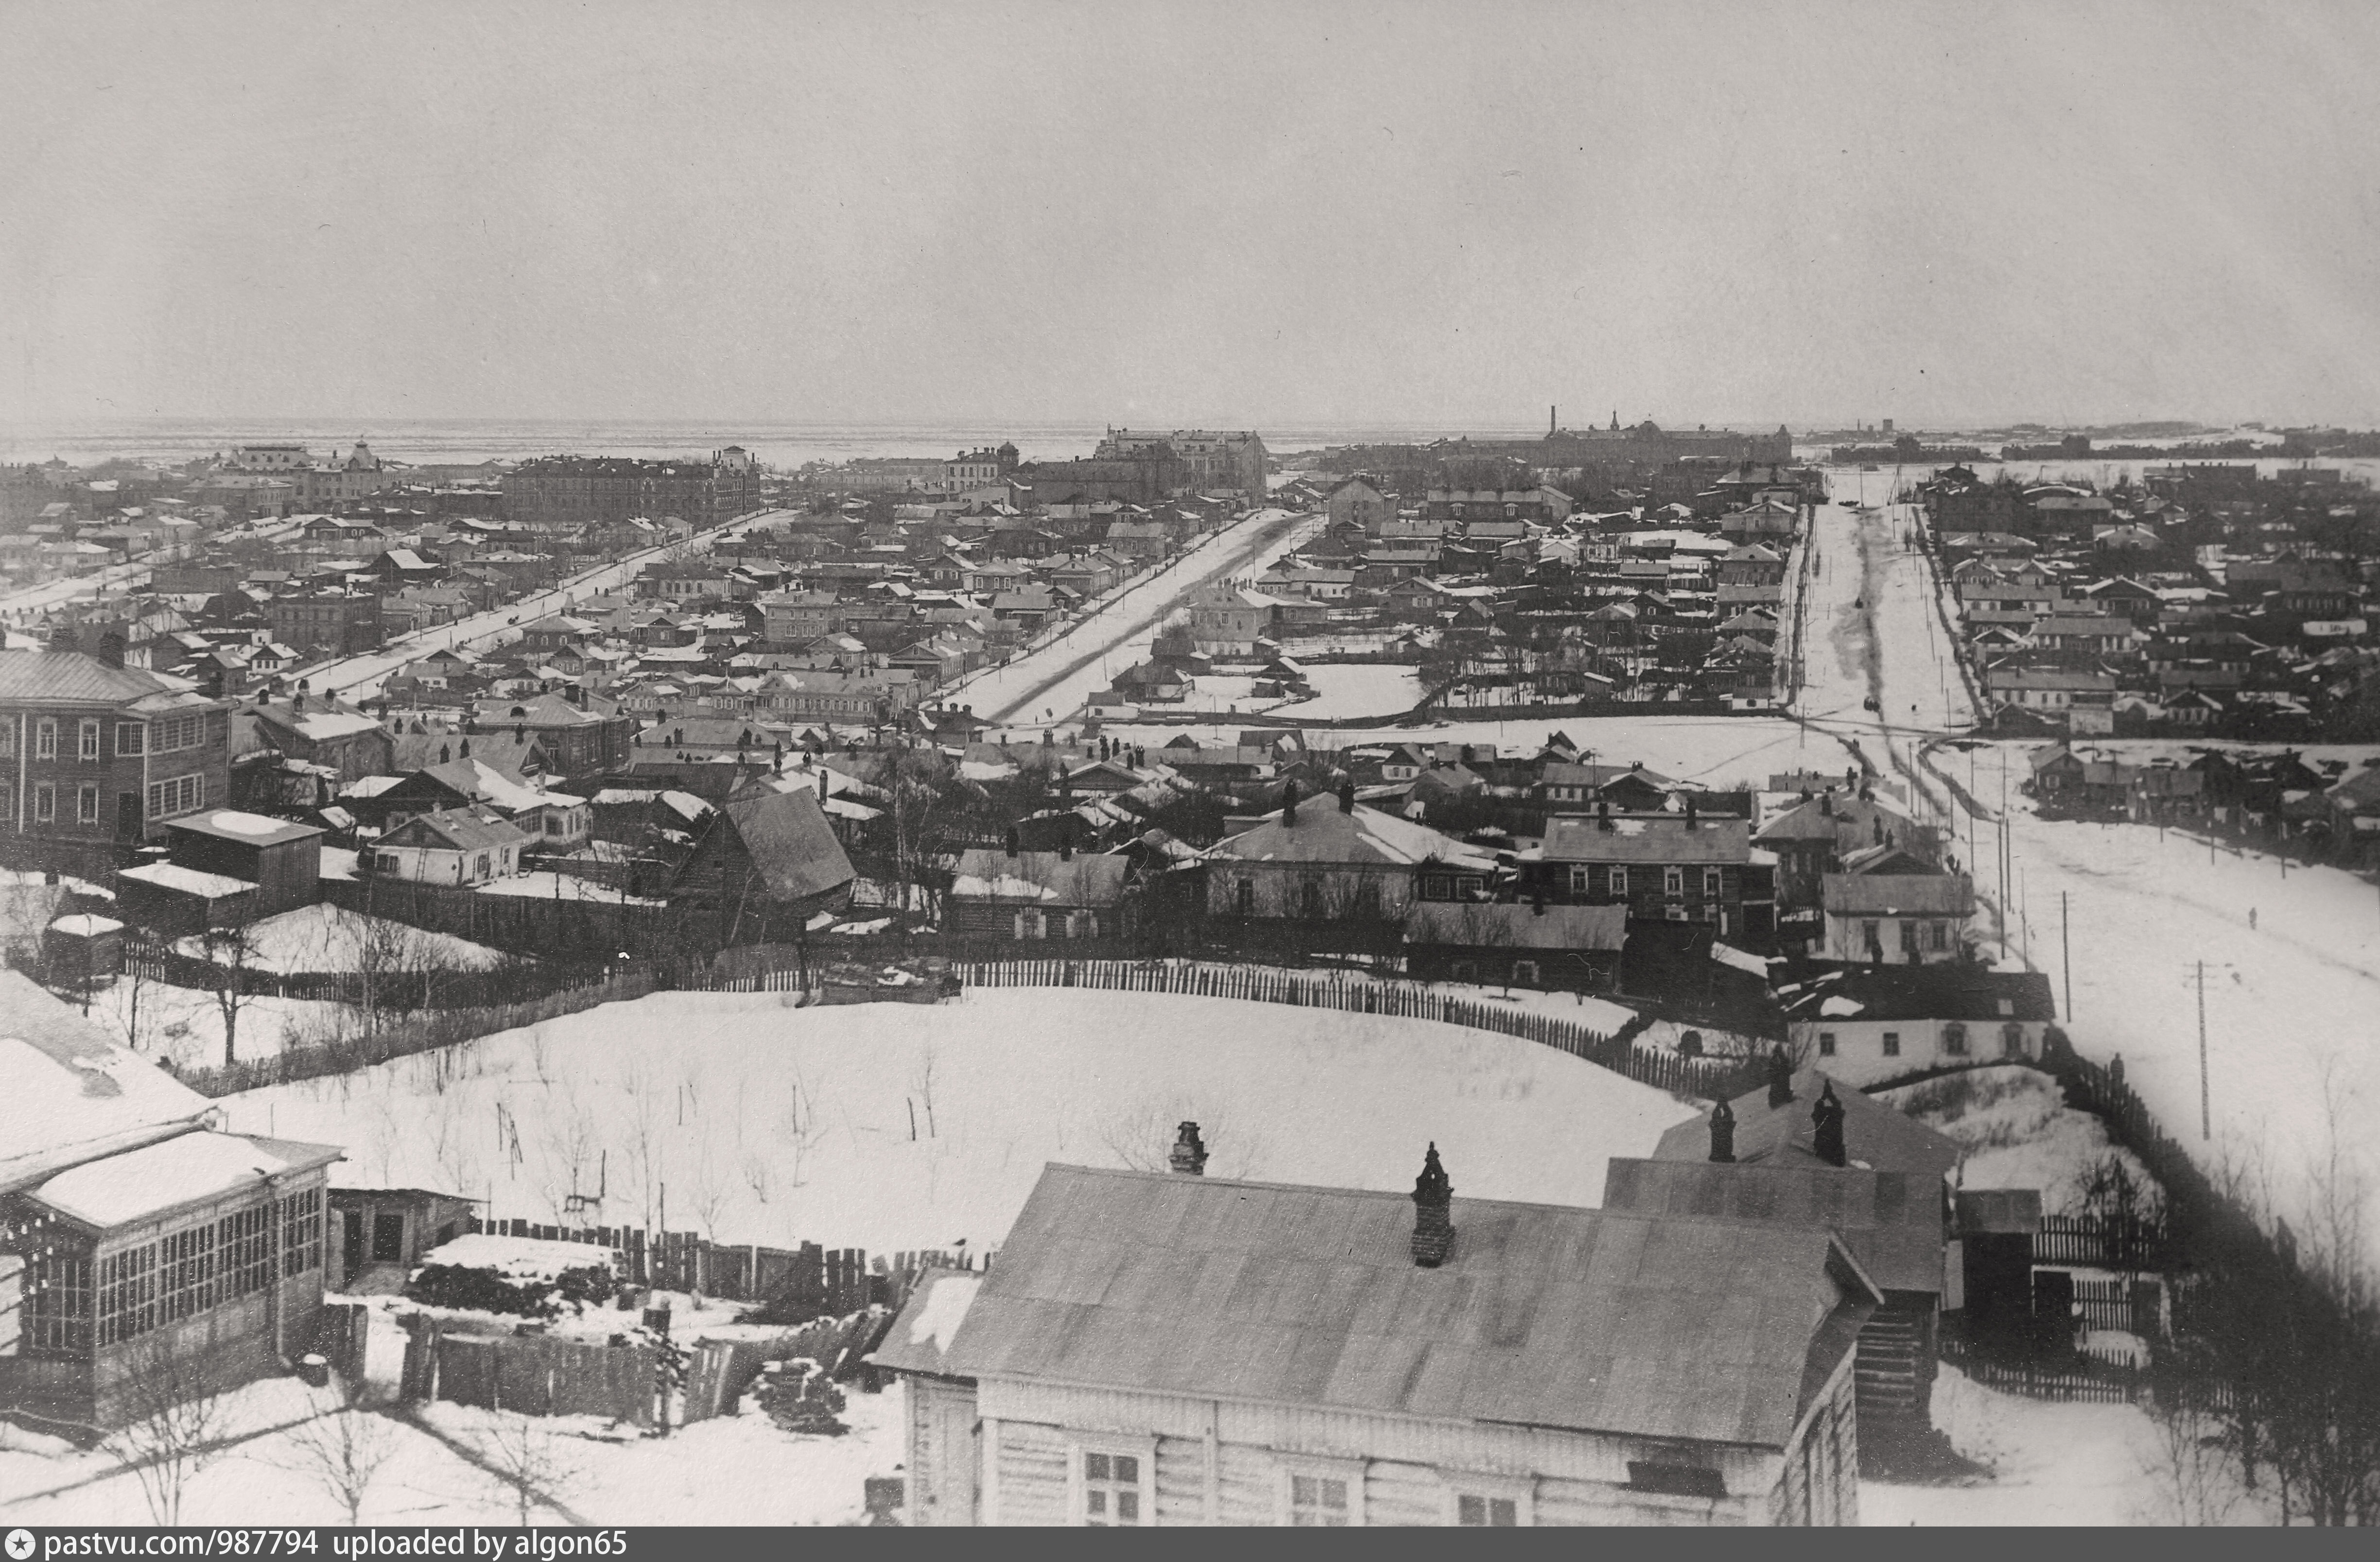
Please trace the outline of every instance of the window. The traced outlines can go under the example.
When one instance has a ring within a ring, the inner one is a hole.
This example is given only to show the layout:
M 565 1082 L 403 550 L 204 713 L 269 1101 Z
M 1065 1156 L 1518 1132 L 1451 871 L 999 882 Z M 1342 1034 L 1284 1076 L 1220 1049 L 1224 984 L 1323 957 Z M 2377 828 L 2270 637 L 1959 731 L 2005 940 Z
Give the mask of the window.
M 1569 889 L 1572 895 L 1583 896 L 1590 892 L 1589 878 L 1589 870 L 1584 866 L 1573 866 L 1569 872 Z
M 1512 969 L 1512 980 L 1514 984 L 1534 987 L 1539 985 L 1539 963 L 1534 961 L 1516 962 Z
M 34 787 L 34 817 L 37 822 L 48 822 L 55 818 L 55 787 L 45 783 Z
M 1899 1033 L 1888 1031 L 1881 1034 L 1882 1055 L 1888 1058 L 1900 1056 L 1900 1040 Z
M 260 1291 L 272 1280 L 275 1257 L 273 1205 L 261 1204 L 224 1216 L 217 1223 L 216 1248 L 222 1302 Z
M 1087 909 L 1078 909 L 1068 913 L 1066 936 L 1070 938 L 1096 938 L 1099 935 L 1098 918 L 1096 912 Z
M 1144 1480 L 1153 1460 L 1148 1453 L 1084 1449 L 1075 1456 L 1078 1479 L 1077 1522 L 1093 1527 L 1135 1526 L 1147 1523 Z
M 1236 881 L 1236 914 L 1242 916 L 1253 915 L 1255 911 L 1255 887 L 1252 879 L 1241 878 Z
M 2002 1026 L 2001 1035 L 2004 1056 L 2013 1058 L 2023 1057 L 2027 1054 L 2026 1038 L 2022 1025 L 2013 1021 Z
M 1609 893 L 1614 896 L 1625 896 L 1629 891 L 1629 878 L 1627 867 L 1622 866 L 1612 866 L 1608 871 Z
M 152 783 L 148 787 L 148 813 L 150 817 L 164 817 L 195 810 L 204 803 L 204 777 L 193 774 Z
M 56 745 L 57 738 L 56 724 L 54 719 L 42 719 L 36 723 L 34 758 L 51 761 L 56 757 Z
M 161 754 L 201 746 L 205 733 L 205 719 L 202 714 L 154 722 L 148 751 Z M 119 726 L 119 753 L 121 749 L 121 726 Z
M 1457 1495 L 1457 1523 L 1464 1527 L 1516 1527 L 1518 1523 L 1518 1504 L 1514 1498 L 1463 1493 Z
M 118 757 L 139 756 L 144 752 L 146 730 L 140 723 L 133 721 L 118 721 L 115 726 L 115 751 Z
M 322 1191 L 320 1187 L 286 1196 L 277 1202 L 278 1219 L 282 1229 L 283 1277 L 294 1277 L 319 1268 L 322 1261 Z
M 158 1243 L 152 1242 L 104 1256 L 98 1265 L 97 1344 L 104 1346 L 135 1337 L 156 1326 Z
M 398 873 L 402 867 L 398 854 L 394 853 L 380 853 L 375 854 L 374 863 L 377 871 L 393 874 Z
M 1720 898 L 1723 892 L 1723 880 L 1722 870 L 1717 866 L 1705 866 L 1702 878 L 1702 891 L 1705 897 L 1714 900 Z
M 84 720 L 79 723 L 78 745 L 78 758 L 84 762 L 96 762 L 100 757 L 100 738 L 101 723 L 96 720 Z
M 1018 911 L 1014 916 L 1014 937 L 1020 939 L 1042 939 L 1048 937 L 1046 914 L 1038 908 L 1028 908 Z
M 1968 1051 L 1968 1034 L 1965 1026 L 1959 1023 L 1949 1023 L 1943 1026 L 1941 1036 L 1942 1050 L 1947 1056 L 1965 1056 Z
M 1862 951 L 1880 950 L 1881 946 L 1879 922 L 1873 920 L 1862 921 Z
M 77 816 L 79 823 L 86 825 L 95 824 L 99 821 L 100 805 L 100 791 L 96 785 L 85 785 L 79 788 Z
M 473 878 L 485 878 L 490 874 L 491 859 L 487 853 L 477 854 L 474 862 Z
M 1664 894 L 1670 897 L 1682 896 L 1684 892 L 1684 870 L 1682 866 L 1672 866 L 1664 868 Z
M 1300 882 L 1300 914 L 1307 918 L 1320 918 L 1324 914 L 1325 886 L 1319 878 L 1306 878 Z
M 1837 1055 L 1837 1037 L 1834 1032 L 1820 1032 L 1818 1037 L 1818 1052 L 1820 1057 L 1832 1057 Z
M 1280 1504 L 1281 1523 L 1293 1527 L 1348 1527 L 1364 1525 L 1364 1467 L 1360 1461 L 1294 1458 L 1285 1460 L 1281 1467 Z

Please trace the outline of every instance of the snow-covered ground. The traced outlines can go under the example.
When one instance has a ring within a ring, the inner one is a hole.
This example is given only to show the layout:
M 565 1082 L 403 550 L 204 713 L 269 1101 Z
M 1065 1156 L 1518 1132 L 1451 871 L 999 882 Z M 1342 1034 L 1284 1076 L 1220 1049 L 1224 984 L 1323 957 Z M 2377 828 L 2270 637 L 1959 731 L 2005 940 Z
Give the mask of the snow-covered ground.
M 226 1098 L 233 1128 L 347 1145 L 339 1180 L 443 1188 L 492 1200 L 493 1216 L 550 1221 L 573 1186 L 609 1193 L 591 1224 L 655 1225 L 665 1187 L 669 1227 L 775 1246 L 807 1240 L 880 1252 L 1000 1242 L 1046 1163 L 1161 1166 L 1179 1120 L 1201 1121 L 1220 1175 L 1378 1189 L 1409 1189 L 1423 1146 L 1434 1140 L 1466 1195 L 1594 1205 L 1609 1156 L 1647 1155 L 1664 1129 L 1694 1114 L 1675 1098 L 1535 1043 L 1439 1023 L 1232 1000 L 1091 990 L 977 989 L 956 1004 L 786 1008 L 778 995 L 667 994 L 598 1009 L 469 1044 L 443 1083 L 429 1058 Z
M 1990 1475 L 1963 1484 L 1917 1485 L 1862 1481 L 1859 1515 L 1864 1526 L 2105 1526 L 2167 1525 L 2183 1522 L 2155 1427 L 2144 1411 L 2131 1405 L 2047 1402 L 2030 1399 L 1976 1386 L 1955 1368 L 1945 1365 L 1934 1387 L 1933 1420 L 1960 1453 L 1989 1468 Z M 2219 1492 L 2209 1505 L 2230 1523 L 2250 1524 L 2272 1521 L 2252 1501 L 2218 1475 Z
M 346 910 L 323 901 L 254 922 L 247 929 L 255 952 L 245 963 L 272 972 L 337 972 L 359 969 L 360 952 L 372 938 L 401 940 L 407 962 L 458 970 L 485 970 L 499 964 L 507 957 L 502 951 L 452 936 Z M 205 939 L 194 935 L 176 943 L 178 951 L 195 958 L 210 958 Z
M 1385 664 L 1341 663 L 1308 667 L 1307 675 L 1316 697 L 1274 707 L 1272 714 L 1297 720 L 1342 720 L 1367 717 L 1391 717 L 1411 708 L 1421 700 L 1423 690 L 1417 667 Z
M 2228 1160 L 2256 1176 L 2295 1226 L 2332 1139 L 2329 1103 L 2338 1103 L 2345 1165 L 2380 1190 L 2380 1142 L 2354 1129 L 2380 1109 L 2380 887 L 2336 868 L 2295 866 L 2254 852 L 2239 854 L 2154 826 L 2044 821 L 2020 794 L 2029 745 L 1984 745 L 1972 751 L 1978 796 L 1996 805 L 2005 770 L 2011 829 L 2010 945 L 2064 990 L 2070 975 L 2073 1009 L 2062 1021 L 2080 1052 L 2103 1062 L 2120 1052 L 2128 1080 L 2172 1134 L 2214 1168 Z M 2202 1139 L 2198 963 L 2204 961 L 2206 1092 L 2212 1134 Z M 1939 754 L 1941 769 L 1966 786 L 1970 755 Z M 1985 823 L 1981 890 L 1998 896 Z M 2380 1198 L 2366 1204 L 2371 1239 L 2380 1243 Z
M 2103 1119 L 2067 1108 L 2058 1084 L 2036 1070 L 2018 1065 L 1976 1069 L 1876 1095 L 1955 1141 L 1966 1154 L 1959 1171 L 1960 1186 L 1968 1190 L 2036 1189 L 2047 1215 L 2084 1214 L 2084 1189 L 2094 1168 L 2111 1155 L 2120 1160 L 2143 1193 L 2144 1209 L 2161 1202 L 2154 1179 L 2132 1153 L 2110 1143 Z
M 89 1017 L 103 1030 L 146 1058 L 168 1059 L 184 1067 L 212 1068 L 225 1062 L 225 1020 L 213 992 L 120 976 L 92 991 Z M 239 1000 L 236 1023 L 236 1056 L 244 1060 L 274 1054 L 334 1033 L 350 1011 L 338 1003 L 250 995 Z
M 577 875 L 538 869 L 494 880 L 479 888 L 481 894 L 579 902 L 653 905 L 666 903 L 657 899 L 631 895 L 625 890 Z
M 532 1522 L 612 1526 L 662 1524 L 814 1525 L 856 1523 L 863 1513 L 865 1478 L 896 1474 L 903 1455 L 904 1388 L 872 1395 L 847 1391 L 844 1436 L 796 1435 L 780 1429 L 747 1399 L 741 1414 L 700 1422 L 660 1438 L 643 1436 L 588 1416 L 533 1418 L 441 1402 L 412 1407 L 409 1412 L 337 1411 L 328 1395 L 284 1377 L 252 1384 L 223 1400 L 228 1445 L 188 1483 L 179 1518 L 184 1525 L 346 1524 L 347 1512 L 324 1483 L 306 1442 L 329 1426 L 323 1415 L 359 1417 L 356 1446 L 382 1447 L 385 1459 L 366 1487 L 360 1516 L 366 1525 L 510 1525 L 517 1522 L 516 1495 L 499 1476 L 504 1446 L 528 1445 L 552 1471 L 541 1486 L 554 1500 L 532 1512 Z M 149 1511 L 137 1483 L 105 1448 L 86 1452 L 0 1423 L 0 1518 L 35 1527 L 145 1523 Z M 395 1357 L 376 1350 L 373 1371 L 393 1386 Z M 382 1319 L 374 1319 L 375 1343 L 402 1341 Z

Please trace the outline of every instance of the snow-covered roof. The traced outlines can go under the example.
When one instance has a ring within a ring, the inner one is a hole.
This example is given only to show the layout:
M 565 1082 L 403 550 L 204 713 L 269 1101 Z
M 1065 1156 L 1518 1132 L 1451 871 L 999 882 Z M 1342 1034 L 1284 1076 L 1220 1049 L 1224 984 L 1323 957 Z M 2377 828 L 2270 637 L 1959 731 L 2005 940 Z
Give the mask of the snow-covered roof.
M 487 1270 L 512 1279 L 551 1280 L 568 1269 L 593 1267 L 612 1268 L 613 1256 L 610 1250 L 592 1245 L 476 1233 L 460 1236 L 422 1254 L 422 1263 Z
M 225 899 L 258 889 L 254 882 L 227 876 L 191 869 L 174 863 L 157 863 L 122 870 L 119 878 L 138 880 L 163 889 L 211 900 Z
M 1352 812 L 1342 810 L 1338 799 L 1327 794 L 1302 800 L 1293 823 L 1284 823 L 1279 811 L 1253 829 L 1215 843 L 1208 854 L 1224 860 L 1300 862 L 1415 866 L 1430 860 L 1464 871 L 1488 873 L 1496 867 L 1493 856 L 1420 824 L 1357 804 Z
M 272 1178 L 328 1164 L 341 1156 L 336 1147 L 200 1131 L 80 1165 L 52 1177 L 31 1193 L 30 1199 L 67 1217 L 93 1227 L 111 1228 L 237 1193 Z
M 80 914 L 58 918 L 50 925 L 53 929 L 73 936 L 88 938 L 122 929 L 124 924 L 118 921 L 88 914 Z
M 83 1159 L 183 1130 L 213 1109 L 207 1099 L 127 1048 L 18 972 L 0 969 L 0 1076 L 7 1084 L 0 1093 L 0 1193 Z

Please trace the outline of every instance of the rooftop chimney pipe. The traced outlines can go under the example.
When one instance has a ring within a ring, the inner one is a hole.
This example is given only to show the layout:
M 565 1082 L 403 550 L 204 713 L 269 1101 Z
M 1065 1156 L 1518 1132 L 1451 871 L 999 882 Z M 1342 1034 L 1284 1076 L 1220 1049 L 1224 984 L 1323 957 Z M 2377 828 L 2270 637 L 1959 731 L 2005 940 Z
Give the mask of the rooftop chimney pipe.
M 1415 1222 L 1411 1241 L 1411 1249 L 1415 1265 L 1434 1269 L 1441 1265 L 1451 1250 L 1454 1233 L 1451 1219 L 1451 1185 L 1432 1141 L 1428 1146 L 1424 1168 L 1417 1178 L 1412 1196 L 1415 1208 Z
M 1293 826 L 1296 821 L 1296 810 L 1300 793 L 1295 781 L 1291 781 L 1284 786 L 1281 823 L 1285 826 Z
M 1194 1120 L 1180 1122 L 1178 1136 L 1170 1152 L 1170 1166 L 1174 1173 L 1192 1176 L 1201 1176 L 1208 1157 L 1207 1149 L 1200 1137 L 1198 1125 Z
M 1792 1087 L 1792 1064 L 1781 1044 L 1771 1052 L 1767 1064 L 1769 1107 L 1774 1109 L 1795 1100 Z
M 1837 1168 L 1848 1165 L 1844 1135 L 1844 1108 L 1834 1093 L 1831 1080 L 1828 1080 L 1813 1110 L 1815 1153 L 1825 1162 Z
M 1708 1158 L 1715 1163 L 1730 1163 L 1734 1162 L 1733 1143 L 1735 1120 L 1730 1105 L 1723 1099 L 1716 1104 L 1709 1120 L 1710 1146 Z
M 1342 813 L 1351 815 L 1354 811 L 1356 799 L 1356 789 L 1353 781 L 1343 781 L 1339 791 L 1340 808 Z

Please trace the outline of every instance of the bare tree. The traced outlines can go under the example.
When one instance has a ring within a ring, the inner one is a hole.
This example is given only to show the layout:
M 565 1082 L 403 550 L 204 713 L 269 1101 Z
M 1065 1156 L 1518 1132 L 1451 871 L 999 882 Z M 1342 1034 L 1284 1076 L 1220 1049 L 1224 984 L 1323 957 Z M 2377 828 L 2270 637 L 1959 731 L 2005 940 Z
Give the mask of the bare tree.
M 544 1192 L 558 1224 L 575 1224 L 581 1217 L 589 1190 L 589 1181 L 600 1153 L 600 1133 L 593 1111 L 579 1096 L 573 1080 L 565 1076 L 559 1102 L 549 1108 L 541 1148 L 545 1167 Z
M 1123 1166 L 1140 1171 L 1165 1171 L 1171 1168 L 1171 1152 L 1181 1122 L 1196 1121 L 1209 1156 L 1208 1174 L 1241 1180 L 1257 1175 L 1267 1145 L 1261 1135 L 1236 1131 L 1231 1117 L 1214 1099 L 1180 1092 L 1144 1096 L 1096 1130 L 1100 1143 Z
M 225 1037 L 224 1067 L 235 1066 L 237 1020 L 248 1001 L 247 978 L 261 954 L 252 932 L 245 926 L 207 928 L 202 938 L 205 957 L 211 964 L 214 999 L 224 1023 Z
M 291 1431 L 290 1439 L 298 1465 L 345 1509 L 350 1528 L 359 1526 L 363 1502 L 378 1474 L 397 1452 L 397 1435 L 381 1411 L 385 1398 L 362 1385 L 350 1386 L 345 1378 L 334 1375 L 320 1414 Z
M 483 1462 L 505 1486 L 515 1501 L 518 1525 L 526 1529 L 536 1508 L 556 1506 L 552 1489 L 575 1473 L 550 1430 L 531 1417 L 499 1411 L 476 1438 Z
M 165 1332 L 153 1335 L 135 1350 L 127 1383 L 130 1421 L 109 1443 L 109 1452 L 137 1479 L 153 1521 L 161 1527 L 177 1526 L 188 1483 L 220 1457 L 229 1421 L 216 1383 L 198 1351 L 182 1344 L 176 1333 Z

